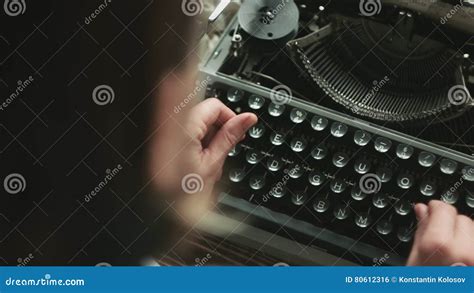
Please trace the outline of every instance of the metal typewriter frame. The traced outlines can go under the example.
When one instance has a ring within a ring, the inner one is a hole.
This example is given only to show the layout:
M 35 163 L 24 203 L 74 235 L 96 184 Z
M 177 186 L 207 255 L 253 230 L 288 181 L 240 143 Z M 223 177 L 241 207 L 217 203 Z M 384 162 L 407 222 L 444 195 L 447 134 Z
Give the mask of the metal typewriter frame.
M 292 251 L 296 246 L 292 245 L 290 240 L 270 233 L 243 223 L 236 225 L 235 220 L 214 212 L 201 222 L 198 228 L 232 240 L 238 243 L 262 250 L 269 253 L 277 253 L 282 259 L 293 260 L 298 260 L 305 264 L 320 265 L 356 265 L 350 261 L 338 259 L 334 264 L 336 257 L 327 253 L 323 250 L 308 247 L 308 253 L 305 257 Z M 376 135 L 380 135 L 401 143 L 405 143 L 417 148 L 425 150 L 442 157 L 448 158 L 470 166 L 474 166 L 474 157 L 439 145 L 361 120 L 315 104 L 293 97 L 287 105 L 305 110 L 309 113 L 320 115 L 346 124 L 353 127 L 367 131 Z M 230 52 L 231 42 L 230 32 L 237 27 L 238 19 L 234 18 L 228 26 L 215 50 L 209 53 L 207 60 L 200 67 L 201 78 L 209 80 L 209 86 L 215 83 L 220 83 L 258 95 L 269 100 L 271 96 L 271 89 L 218 72 Z M 368 249 L 390 254 L 387 265 L 403 265 L 405 261 L 398 256 L 366 244 L 353 241 L 351 250 L 356 250 L 360 253 L 365 253 Z M 250 212 L 250 203 L 243 200 L 237 199 L 223 193 L 220 198 L 221 203 L 240 207 L 243 211 Z M 294 227 L 300 226 L 305 233 L 314 233 L 322 229 L 298 220 L 290 222 Z M 219 227 L 215 224 L 216 218 L 220 221 L 230 221 L 236 228 L 228 235 L 229 231 L 218 233 Z M 333 240 L 341 240 L 340 235 L 330 231 L 325 232 L 329 232 L 327 236 Z M 265 213 L 284 215 L 272 211 L 263 207 L 257 208 L 265 209 Z M 262 246 L 269 238 L 275 243 L 267 243 Z M 264 214 L 260 211 L 260 217 Z

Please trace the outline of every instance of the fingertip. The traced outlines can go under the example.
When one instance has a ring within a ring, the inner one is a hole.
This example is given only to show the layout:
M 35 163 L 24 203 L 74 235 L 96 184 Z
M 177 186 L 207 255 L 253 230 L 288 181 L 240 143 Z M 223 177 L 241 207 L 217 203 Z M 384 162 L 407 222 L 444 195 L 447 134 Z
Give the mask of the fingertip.
M 248 125 L 249 128 L 258 122 L 258 118 L 255 114 L 251 113 L 245 113 L 241 115 L 245 115 L 245 124 Z
M 415 205 L 415 212 L 417 220 L 420 221 L 427 217 L 428 215 L 429 209 L 427 205 L 422 203 L 419 203 Z

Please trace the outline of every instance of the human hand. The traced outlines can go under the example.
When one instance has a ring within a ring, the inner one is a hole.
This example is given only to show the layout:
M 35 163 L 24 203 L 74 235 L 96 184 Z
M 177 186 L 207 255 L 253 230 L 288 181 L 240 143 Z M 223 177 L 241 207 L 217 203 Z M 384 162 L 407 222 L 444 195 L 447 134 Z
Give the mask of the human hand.
M 254 114 L 246 113 L 237 115 L 217 99 L 208 99 L 194 106 L 189 104 L 177 113 L 172 110 L 176 104 L 176 96 L 186 96 L 186 91 L 192 91 L 188 89 L 183 89 L 173 81 L 168 81 L 162 86 L 160 97 L 161 103 L 157 113 L 157 126 L 156 134 L 151 145 L 150 168 L 151 181 L 160 194 L 172 201 L 176 201 L 178 212 L 191 223 L 200 218 L 204 212 L 212 208 L 214 200 L 213 190 L 216 182 L 221 176 L 224 163 L 230 150 L 245 137 L 247 130 L 257 122 L 257 118 Z
M 450 266 L 454 264 L 464 264 L 470 266 L 474 266 L 474 223 L 468 216 L 459 215 L 454 207 L 440 201 L 432 201 L 427 205 L 418 203 L 415 207 L 415 211 L 418 221 L 418 228 L 416 233 L 413 247 L 407 263 L 410 266 Z

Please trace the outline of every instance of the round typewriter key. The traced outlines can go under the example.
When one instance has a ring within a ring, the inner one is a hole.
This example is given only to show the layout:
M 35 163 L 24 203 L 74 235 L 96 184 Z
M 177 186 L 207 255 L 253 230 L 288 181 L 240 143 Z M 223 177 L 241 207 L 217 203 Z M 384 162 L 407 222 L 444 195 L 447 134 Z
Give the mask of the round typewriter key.
M 310 173 L 308 178 L 311 185 L 312 184 L 314 186 L 321 186 L 324 182 L 326 178 L 324 174 L 322 172 L 316 171 L 314 171 Z
M 425 180 L 421 183 L 420 187 L 420 191 L 422 195 L 430 197 L 434 195 L 436 193 L 437 189 L 435 183 L 429 180 Z
M 433 166 L 436 160 L 436 156 L 433 154 L 428 152 L 424 152 L 424 151 L 420 153 L 418 159 L 419 164 L 423 167 L 429 167 Z
M 328 149 L 324 146 L 323 145 L 319 145 L 319 146 L 314 147 L 311 154 L 314 159 L 317 160 L 322 160 L 326 157 L 328 153 Z
M 268 112 L 271 116 L 275 117 L 279 117 L 280 116 L 284 113 L 285 107 L 285 105 L 279 105 L 272 103 L 271 103 L 268 108 Z
M 412 240 L 413 236 L 414 229 L 413 229 L 409 227 L 400 227 L 397 234 L 398 239 L 402 242 L 409 242 Z
M 276 198 L 281 198 L 286 195 L 287 190 L 285 186 L 283 185 L 275 184 L 271 189 L 269 193 L 272 196 Z
M 234 103 L 238 102 L 243 98 L 244 94 L 245 93 L 241 90 L 232 88 L 228 90 L 227 94 L 227 98 L 230 102 L 234 102 Z
M 377 169 L 376 174 L 383 183 L 386 183 L 390 181 L 392 177 L 393 173 L 391 169 L 384 167 L 382 167 Z
M 382 235 L 387 235 L 391 233 L 393 229 L 393 226 L 388 220 L 382 219 L 377 224 L 376 228 L 377 232 L 381 234 Z
M 470 208 L 474 208 L 474 194 L 470 194 L 469 191 L 465 198 L 466 203 Z
M 398 214 L 403 216 L 408 215 L 411 211 L 413 207 L 411 203 L 405 200 L 399 200 L 395 206 L 395 210 Z
M 291 199 L 293 204 L 299 206 L 303 205 L 305 202 L 307 198 L 307 196 L 305 192 L 296 192 L 296 193 L 292 195 L 292 199 Z
M 361 191 L 361 189 L 357 186 L 356 186 L 352 188 L 351 193 L 352 198 L 357 201 L 361 201 L 365 199 L 365 198 L 369 195 Z
M 263 156 L 262 154 L 254 150 L 249 150 L 246 155 L 246 159 L 248 163 L 254 165 L 258 163 L 259 163 Z
M 336 153 L 333 158 L 333 163 L 335 167 L 341 168 L 345 167 L 348 163 L 350 159 L 350 158 L 347 154 L 340 152 L 338 153 Z
M 330 188 L 332 191 L 333 192 L 339 194 L 343 192 L 344 192 L 347 187 L 347 185 L 345 181 L 341 179 L 333 179 L 330 184 Z
M 269 158 L 267 162 L 267 167 L 269 171 L 276 172 L 280 170 L 283 167 L 284 163 L 282 159 L 280 158 L 275 157 L 273 158 Z
M 362 130 L 357 130 L 354 135 L 354 142 L 359 146 L 365 146 L 369 143 L 371 139 L 371 135 L 367 132 Z
M 344 220 L 348 218 L 350 214 L 350 210 L 348 206 L 349 205 L 340 205 L 334 209 L 334 215 L 336 219 L 340 220 Z
M 467 166 L 462 169 L 463 178 L 466 180 L 470 182 L 474 182 L 474 167 L 470 166 Z
M 311 125 L 314 130 L 319 131 L 323 131 L 328 126 L 329 122 L 326 118 L 315 115 L 312 119 L 311 121 Z
M 363 213 L 356 216 L 355 221 L 356 225 L 362 228 L 367 228 L 371 223 L 371 218 L 369 214 L 367 213 Z
M 305 120 L 307 116 L 307 112 L 299 109 L 296 109 L 296 108 L 291 111 L 290 116 L 291 121 L 297 124 L 299 124 L 303 122 Z
M 249 184 L 250 187 L 255 190 L 259 190 L 263 188 L 265 184 L 265 177 L 262 175 L 257 175 L 255 176 L 254 176 L 250 179 Z
M 278 146 L 282 145 L 285 141 L 285 136 L 282 134 L 278 132 L 273 132 L 270 137 L 270 140 L 273 145 Z
M 321 197 L 317 197 L 313 205 L 313 209 L 317 212 L 319 213 L 323 213 L 327 211 L 329 209 L 330 203 L 328 200 L 328 199 Z
M 360 158 L 362 159 L 359 159 L 355 162 L 354 169 L 357 173 L 362 175 L 368 173 L 371 167 L 371 162 L 364 158 Z
M 410 189 L 412 186 L 414 182 L 414 179 L 412 175 L 407 174 L 403 174 L 398 177 L 397 182 L 398 186 L 403 189 Z
M 441 172 L 445 174 L 450 175 L 454 174 L 456 171 L 458 166 L 457 162 L 454 161 L 449 159 L 442 159 L 440 163 L 440 168 Z
M 251 127 L 248 131 L 250 137 L 257 139 L 261 138 L 264 134 L 265 132 L 265 128 L 262 123 L 258 123 L 258 124 Z
M 441 200 L 448 204 L 455 204 L 459 198 L 459 193 L 456 191 L 446 190 L 441 196 Z
M 411 146 L 404 144 L 399 144 L 397 147 L 396 153 L 399 158 L 405 160 L 411 158 L 414 152 L 414 148 Z
M 242 181 L 245 177 L 245 171 L 242 169 L 231 169 L 229 173 L 229 180 L 233 182 L 238 183 Z
M 307 141 L 303 138 L 295 138 L 291 141 L 290 145 L 291 149 L 295 152 L 297 153 L 301 152 L 305 149 L 307 145 Z
M 249 107 L 252 109 L 257 110 L 261 109 L 264 105 L 265 101 L 264 98 L 261 97 L 256 95 L 253 95 L 249 98 L 248 103 Z
M 228 155 L 230 157 L 234 157 L 239 155 L 242 149 L 242 146 L 239 144 L 238 144 L 232 148 Z
M 339 138 L 345 136 L 348 130 L 348 126 L 342 123 L 338 122 L 334 122 L 331 127 L 331 133 L 334 137 Z
M 382 209 L 387 207 L 389 203 L 389 199 L 387 195 L 388 194 L 377 193 L 379 194 L 375 194 L 372 199 L 373 205 L 378 208 Z
M 374 145 L 376 150 L 381 153 L 385 153 L 389 151 L 392 145 L 392 141 L 386 138 L 382 137 L 378 137 L 375 141 L 375 143 Z

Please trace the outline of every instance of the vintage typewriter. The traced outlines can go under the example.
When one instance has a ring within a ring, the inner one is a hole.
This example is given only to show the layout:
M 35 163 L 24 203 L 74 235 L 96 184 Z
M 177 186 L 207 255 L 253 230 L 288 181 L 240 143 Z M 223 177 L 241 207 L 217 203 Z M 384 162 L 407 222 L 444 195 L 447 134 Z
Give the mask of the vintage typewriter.
M 224 33 L 217 47 L 202 66 L 201 72 L 208 85 L 206 97 L 219 99 L 236 112 L 252 112 L 259 116 L 259 123 L 250 130 L 245 140 L 234 148 L 229 154 L 222 180 L 218 211 L 201 224 L 200 228 L 231 241 L 274 255 L 293 264 L 360 265 L 403 265 L 409 253 L 417 223 L 413 210 L 414 203 L 438 199 L 453 205 L 462 213 L 474 217 L 474 101 L 471 94 L 474 89 L 474 7 L 470 1 L 382 1 L 376 0 L 348 1 L 246 0 L 240 7 L 237 14 Z

